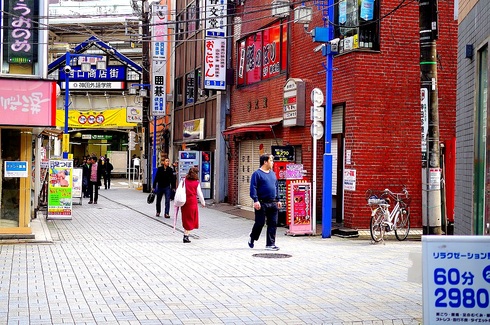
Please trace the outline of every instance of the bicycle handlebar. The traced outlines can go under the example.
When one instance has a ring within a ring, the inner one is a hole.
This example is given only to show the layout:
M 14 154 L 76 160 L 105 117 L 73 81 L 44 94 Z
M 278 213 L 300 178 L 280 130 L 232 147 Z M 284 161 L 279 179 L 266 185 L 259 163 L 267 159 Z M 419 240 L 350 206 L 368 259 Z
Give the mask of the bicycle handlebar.
M 409 193 L 407 189 L 404 186 L 402 190 L 404 192 L 402 193 L 395 193 L 393 192 L 387 188 L 382 192 L 388 194 L 393 197 L 397 197 L 405 195 L 406 199 L 407 198 L 409 197 Z

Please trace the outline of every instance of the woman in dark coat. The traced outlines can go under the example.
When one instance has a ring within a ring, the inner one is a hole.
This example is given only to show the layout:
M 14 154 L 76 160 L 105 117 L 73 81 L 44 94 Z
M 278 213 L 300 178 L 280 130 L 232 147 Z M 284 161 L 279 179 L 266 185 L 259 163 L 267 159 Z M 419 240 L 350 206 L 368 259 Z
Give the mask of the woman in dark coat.
M 199 229 L 199 214 L 197 202 L 197 197 L 199 197 L 200 202 L 203 207 L 205 207 L 205 203 L 202 191 L 200 186 L 198 169 L 195 167 L 191 167 L 188 172 L 184 180 L 185 184 L 186 194 L 186 203 L 181 207 L 182 223 L 184 230 L 183 243 L 190 243 L 189 236 L 190 232 L 194 229 Z

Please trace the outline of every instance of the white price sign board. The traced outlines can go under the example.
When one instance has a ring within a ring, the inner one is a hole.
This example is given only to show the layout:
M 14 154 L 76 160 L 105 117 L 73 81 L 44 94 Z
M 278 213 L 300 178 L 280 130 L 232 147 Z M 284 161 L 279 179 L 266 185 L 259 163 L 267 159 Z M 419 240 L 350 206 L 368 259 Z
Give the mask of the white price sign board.
M 467 324 L 490 323 L 490 236 L 422 236 L 423 262 L 423 324 Z

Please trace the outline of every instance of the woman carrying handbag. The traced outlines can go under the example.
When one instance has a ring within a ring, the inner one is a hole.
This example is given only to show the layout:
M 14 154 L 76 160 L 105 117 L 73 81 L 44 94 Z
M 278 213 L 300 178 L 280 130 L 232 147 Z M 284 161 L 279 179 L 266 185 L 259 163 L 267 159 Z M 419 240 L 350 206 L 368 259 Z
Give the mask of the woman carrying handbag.
M 181 182 L 185 189 L 186 196 L 185 203 L 181 206 L 182 224 L 184 230 L 183 243 L 190 243 L 189 236 L 191 231 L 199 228 L 199 214 L 197 198 L 198 196 L 202 207 L 205 207 L 205 203 L 199 180 L 199 172 L 197 167 L 191 167 L 186 176 Z M 178 192 L 181 187 L 180 183 L 176 193 L 174 204 L 177 203 Z

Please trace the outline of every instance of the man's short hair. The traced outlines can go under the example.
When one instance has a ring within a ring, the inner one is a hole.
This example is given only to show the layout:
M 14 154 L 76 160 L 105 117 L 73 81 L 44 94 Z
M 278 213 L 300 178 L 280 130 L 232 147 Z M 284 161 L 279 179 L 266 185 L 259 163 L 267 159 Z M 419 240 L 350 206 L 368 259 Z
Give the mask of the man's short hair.
M 260 161 L 259 159 L 260 165 L 261 166 L 271 158 L 271 155 L 269 154 L 264 154 L 260 156 Z

